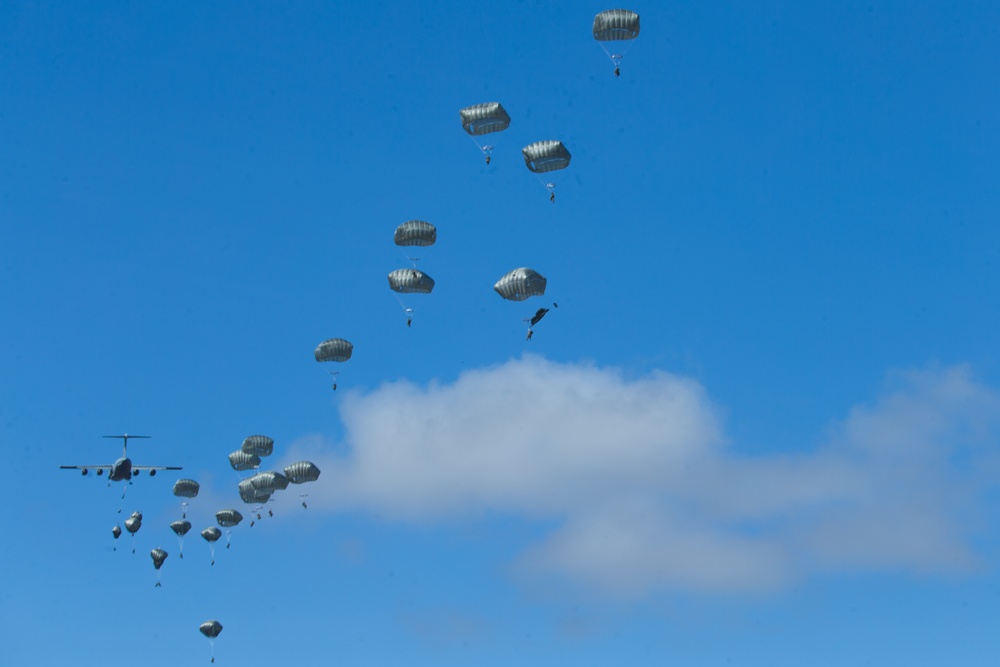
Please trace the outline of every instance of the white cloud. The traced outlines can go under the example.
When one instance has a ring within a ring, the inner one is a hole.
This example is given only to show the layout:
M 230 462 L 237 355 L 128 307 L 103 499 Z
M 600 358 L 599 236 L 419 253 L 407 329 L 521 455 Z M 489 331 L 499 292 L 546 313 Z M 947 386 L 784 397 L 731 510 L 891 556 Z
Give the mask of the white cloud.
M 397 520 L 428 521 L 493 512 L 557 522 L 551 535 L 522 554 L 514 569 L 523 577 L 556 576 L 614 595 L 635 596 L 661 587 L 723 592 L 767 590 L 812 572 L 885 569 L 943 572 L 968 570 L 978 563 L 970 544 L 983 513 L 982 496 L 997 480 L 981 471 L 996 470 L 1000 396 L 973 381 L 966 367 L 898 375 L 895 387 L 872 405 L 857 408 L 831 429 L 827 445 L 801 454 L 745 457 L 726 442 L 719 414 L 698 382 L 658 371 L 640 379 L 587 364 L 559 364 L 532 356 L 464 374 L 453 383 L 422 387 L 406 382 L 390 383 L 368 394 L 351 393 L 342 404 L 348 454 L 314 458 L 324 474 L 310 493 L 310 508 L 369 510 Z

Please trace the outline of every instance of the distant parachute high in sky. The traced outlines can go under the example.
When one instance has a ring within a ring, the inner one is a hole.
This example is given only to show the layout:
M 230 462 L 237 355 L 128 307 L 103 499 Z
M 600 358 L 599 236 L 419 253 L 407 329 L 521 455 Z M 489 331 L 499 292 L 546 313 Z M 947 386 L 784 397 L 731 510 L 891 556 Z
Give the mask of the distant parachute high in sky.
M 243 519 L 242 514 L 234 509 L 225 509 L 216 512 L 216 519 L 219 525 L 226 529 L 227 550 L 231 545 L 231 529 L 239 524 Z
M 554 202 L 556 185 L 551 176 L 546 177 L 550 180 L 543 179 L 541 175 L 565 169 L 569 166 L 571 159 L 571 154 L 561 141 L 551 140 L 546 140 L 533 143 L 523 148 L 522 152 L 527 168 L 535 174 L 550 193 L 550 201 Z
M 135 544 L 134 537 L 135 535 L 141 527 L 143 518 L 141 512 L 136 511 L 131 514 L 129 518 L 124 521 L 125 529 L 129 532 L 132 537 L 132 553 L 135 554 Z
M 320 474 L 319 468 L 311 462 L 307 461 L 300 461 L 291 464 L 284 468 L 284 474 L 290 483 L 299 484 L 316 481 Z
M 199 630 L 203 635 L 209 639 L 212 650 L 211 662 L 215 663 L 214 652 L 214 641 L 220 634 L 223 628 L 222 624 L 213 619 L 205 622 L 200 625 Z
M 530 268 L 523 267 L 515 269 L 502 277 L 495 283 L 494 289 L 504 300 L 522 301 L 534 296 L 544 295 L 547 281 L 542 275 Z
M 237 471 L 245 471 L 258 468 L 261 464 L 261 459 L 259 455 L 247 453 L 240 449 L 229 454 L 228 458 L 232 468 Z
M 476 138 L 489 134 L 505 130 L 510 126 L 510 118 L 507 112 L 499 102 L 486 102 L 466 107 L 460 110 L 460 115 L 463 129 L 469 134 L 485 156 L 487 166 L 491 161 L 491 157 L 494 146 L 490 144 L 480 143 Z
M 353 353 L 353 344 L 346 340 L 341 338 L 331 338 L 319 344 L 314 351 L 314 355 L 317 362 L 345 362 L 350 359 Z M 336 391 L 337 385 L 336 380 L 331 387 Z M 336 376 L 339 371 L 330 371 L 331 375 Z
M 151 557 L 153 561 L 157 579 L 155 587 L 161 587 L 160 574 L 160 569 L 168 555 L 167 552 L 160 548 L 156 548 L 151 551 Z
M 639 35 L 640 27 L 639 15 L 632 11 L 623 9 L 614 9 L 601 12 L 595 16 L 593 27 L 593 35 L 615 66 L 615 77 L 620 76 L 620 65 L 628 46 Z
M 173 494 L 178 497 L 185 498 L 194 498 L 199 494 L 200 486 L 197 481 L 190 479 L 178 479 L 173 486 Z M 182 518 L 186 518 L 186 510 L 188 506 L 188 502 L 182 501 L 181 505 L 182 509 Z
M 394 233 L 394 243 L 398 246 L 411 246 L 426 247 L 434 245 L 436 241 L 437 231 L 435 226 L 428 222 L 420 220 L 410 220 L 398 226 Z
M 211 565 L 214 566 L 215 558 L 214 554 L 215 552 L 215 543 L 222 535 L 221 531 L 216 527 L 212 526 L 201 531 L 201 536 L 208 542 L 210 550 L 211 559 Z
M 190 531 L 192 524 L 186 520 L 179 520 L 171 523 L 170 527 L 178 537 L 179 545 L 179 558 L 183 558 L 183 540 L 185 535 Z
M 261 435 L 252 435 L 245 438 L 241 446 L 241 451 L 249 454 L 263 457 L 272 455 L 274 444 L 273 439 L 267 436 Z

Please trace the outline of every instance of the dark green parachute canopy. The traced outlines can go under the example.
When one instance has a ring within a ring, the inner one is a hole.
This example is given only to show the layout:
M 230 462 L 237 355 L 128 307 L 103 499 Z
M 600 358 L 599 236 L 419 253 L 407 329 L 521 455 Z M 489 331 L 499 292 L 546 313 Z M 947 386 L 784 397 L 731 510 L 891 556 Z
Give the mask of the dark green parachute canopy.
M 248 481 L 253 489 L 258 493 L 263 492 L 272 493 L 277 490 L 283 490 L 287 488 L 289 481 L 283 474 L 273 471 L 263 471 L 243 481 Z
M 141 528 L 142 520 L 142 516 L 141 512 L 133 512 L 129 518 L 125 520 L 125 527 L 128 532 L 133 535 Z
M 242 501 L 248 504 L 257 505 L 266 503 L 272 495 L 272 491 L 262 490 L 255 488 L 250 478 L 239 482 L 239 493 Z
M 216 620 L 210 620 L 200 624 L 199 630 L 203 635 L 209 638 L 216 638 L 221 633 L 223 626 Z
M 314 351 L 315 358 L 317 362 L 326 362 L 330 361 L 341 362 L 345 362 L 351 358 L 353 351 L 353 345 L 346 340 L 339 338 L 331 338 L 319 344 Z
M 410 220 L 398 226 L 394 233 L 394 243 L 399 246 L 419 246 L 424 247 L 433 245 L 436 241 L 436 227 L 429 222 L 418 220 Z
M 300 484 L 306 482 L 316 481 L 320 474 L 319 468 L 311 462 L 307 461 L 300 461 L 291 464 L 284 469 L 284 473 L 289 482 L 296 484 Z
M 112 532 L 114 539 L 118 539 L 120 537 L 121 533 L 122 532 L 120 527 L 116 525 L 112 528 Z
M 570 163 L 571 155 L 562 142 L 554 140 L 546 140 L 533 143 L 523 148 L 522 152 L 527 168 L 534 173 L 545 173 L 566 168 Z
M 219 525 L 225 528 L 229 528 L 237 526 L 243 519 L 243 515 L 234 509 L 225 509 L 217 512 L 215 516 Z
M 186 520 L 179 520 L 171 523 L 170 527 L 178 536 L 183 537 L 191 528 L 191 523 Z
M 428 294 L 432 292 L 435 284 L 433 279 L 425 273 L 415 269 L 398 269 L 388 274 L 389 285 L 392 290 L 401 293 L 421 293 Z
M 150 554 L 154 564 L 155 569 L 159 570 L 167 557 L 168 553 L 161 548 L 157 548 L 152 550 Z
M 203 538 L 210 543 L 216 542 L 222 535 L 221 531 L 216 527 L 213 526 L 205 529 L 200 533 Z
M 273 451 L 274 442 L 272 438 L 262 435 L 254 435 L 246 437 L 241 446 L 241 451 L 250 454 L 261 456 L 269 456 Z
M 496 282 L 494 289 L 501 297 L 507 300 L 522 301 L 532 296 L 539 296 L 544 294 L 547 282 L 545 278 L 531 268 L 522 267 L 511 271 Z
M 640 29 L 639 15 L 633 11 L 622 9 L 612 9 L 600 13 L 595 16 L 593 27 L 593 35 L 596 40 L 601 41 L 626 40 L 634 39 L 638 36 Z
M 259 455 L 245 452 L 240 449 L 229 454 L 228 458 L 232 468 L 237 471 L 244 471 L 258 468 L 261 463 L 261 459 Z
M 193 498 L 197 496 L 200 489 L 200 485 L 197 481 L 189 479 L 178 479 L 173 486 L 173 495 L 180 497 Z
M 462 125 L 466 132 L 474 136 L 479 136 L 507 129 L 510 123 L 509 115 L 499 102 L 489 102 L 470 106 L 460 110 Z

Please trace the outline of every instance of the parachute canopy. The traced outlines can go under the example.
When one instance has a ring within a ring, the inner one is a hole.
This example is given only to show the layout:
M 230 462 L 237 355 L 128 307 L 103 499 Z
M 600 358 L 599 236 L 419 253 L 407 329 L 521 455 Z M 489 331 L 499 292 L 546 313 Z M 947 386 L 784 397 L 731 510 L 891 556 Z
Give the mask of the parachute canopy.
M 499 102 L 488 102 L 474 105 L 461 109 L 460 114 L 463 127 L 468 134 L 478 136 L 507 129 L 510 123 L 509 115 Z
M 291 464 L 284 469 L 284 473 L 290 483 L 299 484 L 306 482 L 316 481 L 320 475 L 320 471 L 316 465 L 308 461 L 299 461 Z
M 153 561 L 155 569 L 159 570 L 167 557 L 168 553 L 162 549 L 156 548 L 151 551 L 151 557 Z
M 186 520 L 179 520 L 171 523 L 170 527 L 178 536 L 183 537 L 191 528 L 191 523 Z
M 389 285 L 392 290 L 401 293 L 421 293 L 428 294 L 432 292 L 435 284 L 434 280 L 426 274 L 416 269 L 398 269 L 388 274 Z
M 560 141 L 547 140 L 533 143 L 523 148 L 522 152 L 527 168 L 534 173 L 545 173 L 566 168 L 569 164 L 571 159 L 570 153 Z
M 215 526 L 204 529 L 200 534 L 207 542 L 213 543 L 219 539 L 222 535 L 221 531 Z
M 399 246 L 419 246 L 424 247 L 433 245 L 436 241 L 436 227 L 429 222 L 418 220 L 410 220 L 398 226 L 394 233 L 394 243 Z
M 545 315 L 550 310 L 547 308 L 539 308 L 534 315 L 530 320 L 529 326 L 533 326 L 539 322 Z
M 266 503 L 272 495 L 272 491 L 262 490 L 255 488 L 250 478 L 239 482 L 239 493 L 242 501 L 248 504 L 256 505 Z
M 522 301 L 532 296 L 544 295 L 547 282 L 545 278 L 531 268 L 521 267 L 510 272 L 498 280 L 494 286 L 494 290 L 502 297 L 507 300 Z
M 344 362 L 351 358 L 353 351 L 353 345 L 346 340 L 339 338 L 331 338 L 319 344 L 314 351 L 315 358 L 317 362 L 325 362 L 329 361 Z
M 178 479 L 173 486 L 173 493 L 175 496 L 182 497 L 193 498 L 197 496 L 201 487 L 197 481 L 189 479 Z
M 245 452 L 241 449 L 233 452 L 228 455 L 229 461 L 233 469 L 237 471 L 243 471 L 258 468 L 261 463 L 261 459 L 259 455 Z
M 273 451 L 274 442 L 272 438 L 262 435 L 254 435 L 246 437 L 241 446 L 241 451 L 249 454 L 261 456 L 269 456 Z
M 216 512 L 216 519 L 219 525 L 225 528 L 229 528 L 237 526 L 242 521 L 243 517 L 241 513 L 234 509 L 226 509 Z
M 639 15 L 633 11 L 622 9 L 614 9 L 601 12 L 595 16 L 593 27 L 593 35 L 596 41 L 630 40 L 638 36 L 640 29 Z
M 142 521 L 142 514 L 139 512 L 133 512 L 128 519 L 126 519 L 124 523 L 126 529 L 129 533 L 134 535 L 141 527 Z
M 216 638 L 221 633 L 223 626 L 216 620 L 210 620 L 200 624 L 199 631 L 208 638 Z
M 260 491 L 271 493 L 276 490 L 284 490 L 288 485 L 288 479 L 280 473 L 273 471 L 266 471 L 258 473 L 244 481 L 249 482 L 251 487 L 259 493 Z

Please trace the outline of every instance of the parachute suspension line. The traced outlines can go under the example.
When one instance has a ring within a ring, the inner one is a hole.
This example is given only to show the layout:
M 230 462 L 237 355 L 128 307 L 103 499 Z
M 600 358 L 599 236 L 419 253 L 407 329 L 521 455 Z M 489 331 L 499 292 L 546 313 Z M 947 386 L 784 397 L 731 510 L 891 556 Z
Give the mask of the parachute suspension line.
M 303 508 L 307 508 L 307 504 L 305 499 L 308 497 L 308 494 L 302 493 L 304 494 L 300 494 L 300 498 L 302 499 L 301 503 Z
M 621 48 L 620 52 L 612 52 L 605 46 L 605 42 L 600 41 L 598 42 L 606 54 L 611 60 L 615 67 L 615 76 L 620 77 L 620 67 L 626 52 L 631 45 L 633 40 L 628 40 L 623 43 L 620 41 L 615 42 L 616 44 L 620 44 Z
M 179 550 L 179 558 L 183 559 L 183 536 L 179 535 L 178 534 Z
M 210 553 L 211 559 L 211 566 L 214 566 L 215 562 L 215 546 L 214 542 L 209 542 Z
M 401 308 L 402 308 L 407 319 L 407 327 L 411 326 L 414 315 L 414 310 L 406 306 L 400 298 L 397 293 L 393 292 L 393 296 L 395 297 Z
M 158 568 L 156 571 L 156 582 L 154 587 L 161 587 L 161 572 Z
M 210 662 L 213 663 L 215 662 L 214 649 L 214 639 L 210 637 L 209 642 L 210 640 L 211 652 L 211 658 Z
M 229 549 L 231 545 L 231 538 L 232 530 L 227 528 L 226 533 L 226 539 L 227 541 L 226 548 Z
M 182 510 L 182 519 L 186 519 L 186 513 L 188 505 L 188 502 L 184 501 L 183 500 L 181 504 Z
M 400 251 L 407 259 L 415 269 L 417 268 L 418 264 L 417 264 L 421 258 L 419 257 L 413 257 L 408 254 L 404 251 L 402 247 L 399 247 Z
M 491 158 L 494 146 L 490 144 L 480 144 L 473 135 L 469 135 L 470 138 L 483 154 L 484 156 L 486 165 L 489 165 L 491 162 Z

